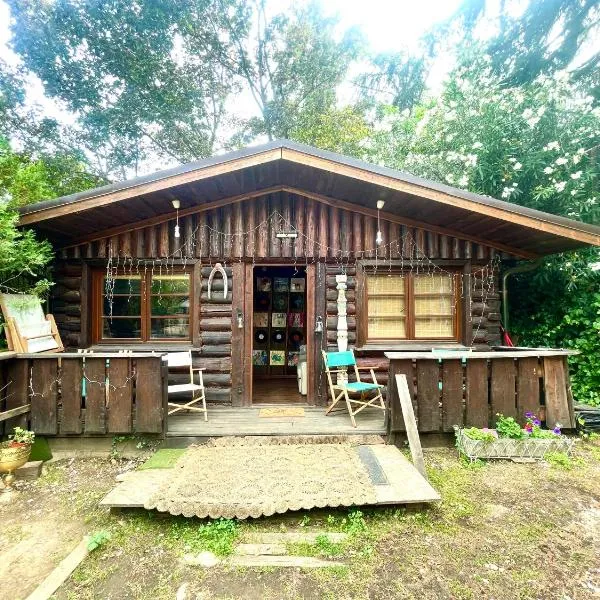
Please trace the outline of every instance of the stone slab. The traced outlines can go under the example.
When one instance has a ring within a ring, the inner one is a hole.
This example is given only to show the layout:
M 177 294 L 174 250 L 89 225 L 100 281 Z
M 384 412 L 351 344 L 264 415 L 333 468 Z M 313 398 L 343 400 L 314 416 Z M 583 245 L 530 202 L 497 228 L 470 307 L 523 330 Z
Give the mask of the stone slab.
M 43 463 L 43 461 L 30 461 L 15 471 L 15 475 L 17 479 L 22 480 L 35 480 L 40 477 Z

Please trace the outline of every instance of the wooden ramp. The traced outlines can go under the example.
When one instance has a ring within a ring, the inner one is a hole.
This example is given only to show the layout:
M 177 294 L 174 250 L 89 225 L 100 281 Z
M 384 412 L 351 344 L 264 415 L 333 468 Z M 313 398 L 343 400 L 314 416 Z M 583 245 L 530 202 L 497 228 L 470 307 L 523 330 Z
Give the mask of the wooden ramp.
M 218 518 L 255 518 L 293 510 L 358 505 L 395 505 L 436 502 L 440 500 L 439 494 L 395 446 L 379 444 L 358 445 L 342 444 L 251 444 L 246 446 L 239 444 L 230 446 L 221 444 L 193 447 L 187 450 L 172 469 L 149 469 L 131 472 L 100 502 L 101 506 L 116 508 L 137 508 L 154 509 L 176 515 Z M 294 451 L 302 452 L 300 462 L 296 464 Z M 286 462 L 288 467 L 277 467 Z

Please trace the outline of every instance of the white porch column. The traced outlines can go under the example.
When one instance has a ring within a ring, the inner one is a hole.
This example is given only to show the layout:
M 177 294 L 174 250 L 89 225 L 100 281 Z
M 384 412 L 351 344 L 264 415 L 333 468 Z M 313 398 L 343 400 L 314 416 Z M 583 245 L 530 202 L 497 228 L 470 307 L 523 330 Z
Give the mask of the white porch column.
M 337 302 L 337 311 L 338 315 L 337 326 L 337 341 L 338 351 L 346 351 L 348 348 L 348 334 L 347 311 L 347 300 L 346 296 L 347 282 L 347 277 L 346 273 L 341 275 L 336 275 L 336 280 L 338 293 Z M 337 377 L 338 383 L 342 383 L 347 381 L 347 373 L 339 373 Z

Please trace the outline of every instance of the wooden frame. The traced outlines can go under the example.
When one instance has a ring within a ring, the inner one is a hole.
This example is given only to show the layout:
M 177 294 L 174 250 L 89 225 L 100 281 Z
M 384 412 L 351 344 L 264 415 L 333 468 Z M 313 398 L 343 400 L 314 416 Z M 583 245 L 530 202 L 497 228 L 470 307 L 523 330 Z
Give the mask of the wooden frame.
M 166 359 L 167 369 L 181 367 L 189 366 L 190 384 L 182 384 L 168 385 L 166 394 L 192 392 L 192 398 L 184 404 L 179 404 L 167 401 L 168 411 L 168 415 L 184 410 L 204 413 L 204 420 L 207 421 L 207 412 L 205 391 L 203 379 L 203 374 L 204 368 L 197 368 L 193 366 L 193 362 L 191 350 L 185 352 L 167 353 Z M 194 373 L 198 374 L 198 384 L 194 384 Z M 202 408 L 193 406 L 199 402 L 202 402 Z
M 244 275 L 244 319 L 245 327 L 243 343 L 244 347 L 242 365 L 250 365 L 244 370 L 243 385 L 248 398 L 243 404 L 252 406 L 253 398 L 253 376 L 252 353 L 254 340 L 253 331 L 254 296 L 254 268 L 256 264 L 245 264 Z M 316 376 L 315 372 L 316 364 L 314 353 L 314 337 L 311 333 L 316 318 L 315 307 L 316 294 L 320 292 L 315 284 L 315 264 L 307 264 L 306 269 L 306 305 L 305 309 L 306 319 L 307 373 L 307 388 L 306 403 L 313 406 L 316 401 L 314 384 Z M 292 262 L 261 262 L 259 266 L 274 267 L 294 267 Z M 236 290 L 237 285 L 234 281 L 233 289 Z M 231 368 L 235 371 L 235 363 Z
M 415 314 L 414 273 L 406 268 L 406 264 L 398 261 L 391 261 L 391 272 L 386 267 L 386 272 L 405 277 L 405 305 L 406 309 L 405 324 L 406 337 L 375 338 L 368 335 L 368 298 L 367 281 L 369 274 L 369 261 L 357 261 L 357 295 L 356 299 L 357 331 L 357 339 L 358 347 L 367 347 L 371 345 L 383 345 L 387 343 L 420 344 L 429 342 L 460 343 L 462 339 L 470 321 L 463 313 L 461 298 L 462 294 L 460 276 L 464 269 L 450 267 L 447 271 L 453 275 L 453 335 L 449 337 L 415 337 Z
M 104 338 L 102 334 L 103 308 L 103 283 L 106 272 L 103 268 L 92 271 L 92 296 L 90 304 L 91 308 L 91 338 L 93 343 L 100 344 L 113 344 L 117 342 L 124 342 L 130 344 L 164 343 L 169 344 L 194 343 L 197 338 L 196 331 L 197 314 L 199 310 L 200 294 L 196 295 L 196 289 L 198 285 L 197 264 L 192 268 L 179 266 L 167 274 L 171 275 L 186 274 L 189 278 L 189 294 L 165 294 L 165 296 L 189 296 L 189 311 L 187 316 L 189 325 L 188 331 L 189 335 L 185 338 L 152 338 L 150 328 L 152 318 L 168 319 L 178 317 L 171 315 L 151 316 L 151 291 L 152 277 L 158 275 L 150 270 L 137 273 L 128 273 L 126 269 L 117 275 L 140 277 L 140 316 L 132 315 L 132 318 L 140 318 L 140 338 Z

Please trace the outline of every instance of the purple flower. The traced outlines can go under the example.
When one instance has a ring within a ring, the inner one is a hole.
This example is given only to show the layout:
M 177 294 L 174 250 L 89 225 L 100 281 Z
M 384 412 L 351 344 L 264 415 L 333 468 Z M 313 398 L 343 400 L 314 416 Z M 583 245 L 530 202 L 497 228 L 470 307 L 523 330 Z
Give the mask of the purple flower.
M 533 425 L 535 426 L 539 426 L 541 425 L 541 421 L 537 418 L 533 420 Z
M 561 430 L 560 426 L 557 425 L 553 430 L 553 433 L 557 435 L 561 435 Z
M 534 416 L 532 412 L 528 411 L 525 413 L 525 417 L 528 419 L 530 419 Z

